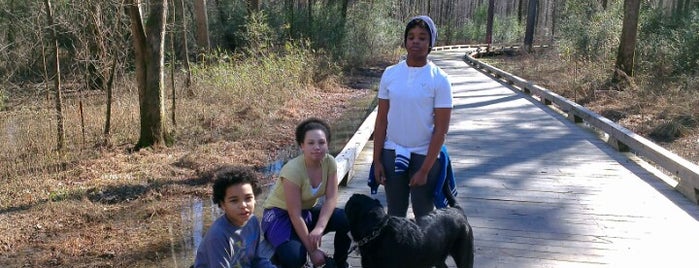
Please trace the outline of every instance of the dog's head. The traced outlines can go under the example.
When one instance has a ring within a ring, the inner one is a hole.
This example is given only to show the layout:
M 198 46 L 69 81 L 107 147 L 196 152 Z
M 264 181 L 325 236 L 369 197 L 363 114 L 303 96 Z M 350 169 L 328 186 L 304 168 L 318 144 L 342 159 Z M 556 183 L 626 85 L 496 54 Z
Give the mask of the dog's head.
M 347 202 L 344 209 L 346 215 L 349 223 L 351 232 L 355 239 L 358 239 L 364 236 L 367 231 L 372 229 L 378 222 L 386 216 L 384 209 L 379 200 L 375 199 L 363 194 L 353 194 Z

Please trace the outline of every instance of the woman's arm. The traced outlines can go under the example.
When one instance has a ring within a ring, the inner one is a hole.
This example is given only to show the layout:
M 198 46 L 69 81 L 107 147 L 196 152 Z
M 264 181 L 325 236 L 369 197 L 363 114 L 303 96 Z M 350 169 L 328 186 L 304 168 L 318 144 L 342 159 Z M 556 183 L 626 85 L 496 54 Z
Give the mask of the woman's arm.
M 390 105 L 389 100 L 385 99 L 378 99 L 378 105 L 377 118 L 376 118 L 373 136 L 374 140 L 373 155 L 374 171 L 375 179 L 379 184 L 383 184 L 385 181 L 385 175 L 381 159 L 381 154 L 383 150 L 386 136 L 387 120 L 387 116 Z
M 427 154 L 425 160 L 419 170 L 413 176 L 410 181 L 410 186 L 419 186 L 424 185 L 427 181 L 427 175 L 434 164 L 444 143 L 449 126 L 452 108 L 434 108 L 434 120 L 435 126 L 430 141 Z
M 328 177 L 326 186 L 325 199 L 314 228 L 309 235 L 309 240 L 315 245 L 320 247 L 324 231 L 337 204 L 338 180 L 336 171 L 333 171 Z M 314 252 L 310 255 L 314 265 L 321 265 L 324 261 L 324 254 L 317 254 Z
M 298 236 L 306 249 L 309 253 L 315 251 L 319 245 L 313 243 L 309 238 L 309 232 L 302 216 L 301 197 L 301 190 L 300 186 L 282 177 L 282 182 L 284 190 L 287 209 L 287 211 L 295 232 Z
M 336 207 L 337 203 L 338 183 L 337 173 L 334 172 L 330 174 L 329 173 L 326 188 L 325 197 L 325 201 L 322 206 L 316 225 L 313 231 L 313 235 L 319 234 L 321 237 L 327 224 Z

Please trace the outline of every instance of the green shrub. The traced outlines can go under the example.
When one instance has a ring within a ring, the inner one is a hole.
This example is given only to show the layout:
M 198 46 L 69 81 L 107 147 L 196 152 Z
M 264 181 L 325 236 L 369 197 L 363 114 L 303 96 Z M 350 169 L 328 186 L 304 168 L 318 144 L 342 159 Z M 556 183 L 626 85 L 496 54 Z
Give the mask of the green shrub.
M 360 65 L 384 55 L 392 55 L 402 44 L 403 23 L 392 18 L 388 15 L 390 8 L 387 4 L 382 2 L 373 4 L 373 9 L 369 8 L 370 3 L 363 1 L 352 6 L 352 10 L 348 11 L 347 25 L 348 25 L 343 44 L 343 57 L 348 63 Z
M 670 78 L 684 74 L 695 75 L 699 66 L 699 50 L 695 49 L 699 46 L 699 14 L 695 10 L 684 17 L 677 16 L 669 17 L 660 9 L 650 8 L 643 8 L 641 15 L 641 22 L 639 26 L 639 33 L 637 51 L 638 67 L 640 71 L 661 77 Z
M 615 58 L 618 47 L 622 24 L 622 10 L 621 3 L 610 3 L 607 9 L 603 10 L 598 1 L 578 0 L 566 1 L 561 16 L 558 44 L 564 57 L 570 58 L 589 60 L 607 60 Z
M 699 74 L 698 67 L 699 69 L 699 50 L 697 49 L 699 46 L 699 11 L 693 10 L 688 17 L 678 28 L 678 36 L 679 42 L 683 45 L 679 46 L 678 54 L 676 57 L 676 62 L 681 73 Z
M 234 112 L 256 107 L 274 108 L 290 98 L 297 92 L 302 90 L 313 81 L 313 74 L 318 70 L 319 62 L 312 49 L 308 47 L 308 41 L 295 44 L 289 42 L 285 44 L 284 48 L 277 52 L 266 52 L 255 57 L 244 58 L 222 51 L 214 51 L 209 55 L 208 64 L 194 65 L 191 72 L 200 86 L 207 89 L 207 94 L 202 97 L 204 102 L 213 103 L 230 103 Z
M 207 63 L 192 65 L 192 74 L 197 94 L 194 98 L 184 100 L 179 113 L 182 117 L 178 121 L 178 135 L 198 138 L 195 142 L 208 142 L 219 139 L 235 140 L 257 135 L 265 128 L 256 124 L 262 124 L 267 116 L 275 114 L 279 109 L 283 109 L 286 101 L 306 96 L 312 92 L 315 74 L 320 72 L 322 58 L 315 54 L 308 41 L 293 43 L 289 42 L 273 50 L 251 57 L 242 57 L 242 53 L 234 54 L 223 51 L 212 53 L 208 56 Z
M 510 44 L 515 44 L 520 43 L 524 34 L 524 24 L 518 23 L 516 16 L 511 16 L 507 17 L 494 17 L 493 34 L 493 43 Z
M 502 17 L 495 15 L 493 23 L 493 31 L 492 42 L 495 44 L 513 44 L 521 42 L 524 35 L 524 24 L 519 23 L 516 16 Z M 473 18 L 466 21 L 457 34 L 457 40 L 466 40 L 467 43 L 485 43 L 486 39 L 487 15 L 487 5 L 481 5 L 475 10 Z
M 240 40 L 246 43 L 244 50 L 246 52 L 250 55 L 257 55 L 266 53 L 274 48 L 274 43 L 277 39 L 277 32 L 274 31 L 267 21 L 268 17 L 264 11 L 259 11 L 246 16 L 245 22 L 241 30 L 237 34 Z
M 468 20 L 463 26 L 463 30 L 461 31 L 465 40 L 468 42 L 477 43 L 484 43 L 485 39 L 486 32 L 487 14 L 487 5 L 482 5 L 475 10 L 475 11 L 472 19 Z

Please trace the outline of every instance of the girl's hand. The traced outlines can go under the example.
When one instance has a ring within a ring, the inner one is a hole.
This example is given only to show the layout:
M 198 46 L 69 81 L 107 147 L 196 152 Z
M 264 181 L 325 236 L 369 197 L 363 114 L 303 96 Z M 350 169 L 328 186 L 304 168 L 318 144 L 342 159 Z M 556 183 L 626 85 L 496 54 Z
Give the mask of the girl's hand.
M 412 176 L 409 185 L 410 187 L 417 186 L 421 186 L 426 184 L 428 172 L 421 169 L 420 169 Z
M 320 247 L 321 245 L 322 238 L 323 234 L 323 230 L 318 228 L 314 228 L 309 234 L 308 237 L 311 243 L 317 247 Z
M 385 179 L 385 174 L 383 166 L 381 163 L 375 162 L 374 165 L 374 173 L 376 182 L 382 185 L 385 183 L 386 177 Z

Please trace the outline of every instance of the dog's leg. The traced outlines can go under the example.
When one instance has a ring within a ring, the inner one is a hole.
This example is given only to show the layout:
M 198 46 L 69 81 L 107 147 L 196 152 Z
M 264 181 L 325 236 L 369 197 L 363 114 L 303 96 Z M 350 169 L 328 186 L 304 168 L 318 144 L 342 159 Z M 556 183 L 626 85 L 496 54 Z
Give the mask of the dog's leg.
M 469 225 L 467 227 L 463 234 L 458 235 L 463 238 L 455 244 L 450 253 L 456 264 L 458 268 L 472 268 L 474 263 L 474 243 L 472 229 Z

